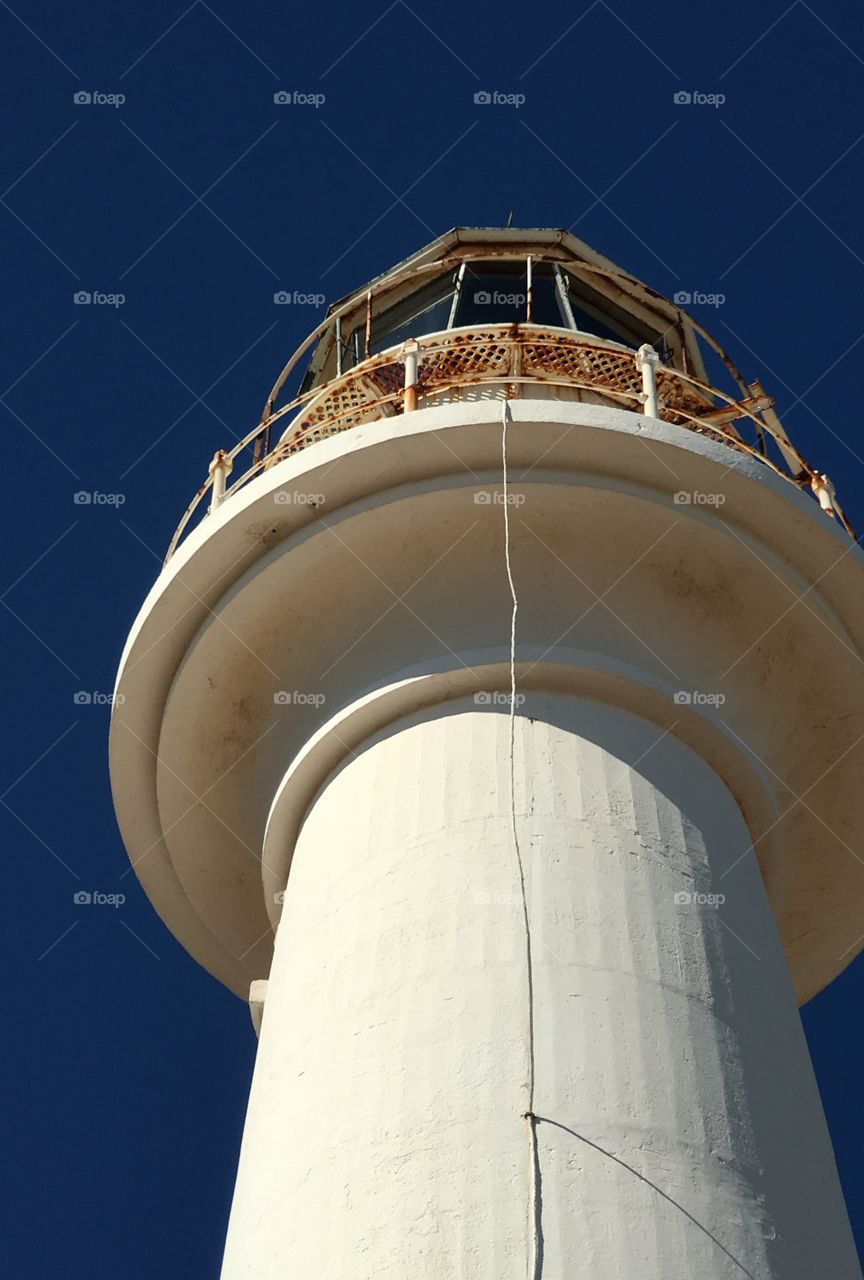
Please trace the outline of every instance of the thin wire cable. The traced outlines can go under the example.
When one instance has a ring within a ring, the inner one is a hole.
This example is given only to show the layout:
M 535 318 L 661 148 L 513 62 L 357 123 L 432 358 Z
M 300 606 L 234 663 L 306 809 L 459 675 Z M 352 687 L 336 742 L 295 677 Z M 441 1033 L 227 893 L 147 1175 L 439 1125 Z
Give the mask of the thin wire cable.
M 516 627 L 519 604 L 514 582 L 510 553 L 509 485 L 507 453 L 508 402 L 506 398 L 502 403 L 502 460 L 505 563 L 512 602 L 510 637 L 509 771 L 511 828 L 518 869 L 525 936 L 527 986 L 527 1034 L 528 1056 L 527 1107 L 523 1115 L 528 1127 L 529 1145 L 529 1191 L 528 1224 L 530 1246 L 527 1255 L 526 1266 L 528 1280 L 539 1280 L 538 1266 L 540 1262 L 538 1210 L 538 1180 L 539 1158 L 537 1139 L 537 1119 L 535 1113 L 535 1050 L 533 964 L 531 937 L 524 864 L 519 841 L 516 813 L 515 779 L 516 669 Z

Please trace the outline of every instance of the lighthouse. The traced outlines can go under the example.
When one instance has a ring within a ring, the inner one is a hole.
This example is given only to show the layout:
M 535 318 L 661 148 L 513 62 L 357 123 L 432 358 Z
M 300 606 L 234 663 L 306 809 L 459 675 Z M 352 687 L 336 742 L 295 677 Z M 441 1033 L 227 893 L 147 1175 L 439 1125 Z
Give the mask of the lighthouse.
M 217 449 L 127 639 L 114 699 L 110 748 L 115 807 L 130 860 L 155 909 L 193 958 L 249 1005 L 259 1041 L 223 1262 L 222 1280 L 564 1280 L 860 1280 L 860 1273 L 799 1012 L 864 946 L 861 834 L 864 830 L 864 559 L 829 478 L 786 435 L 771 399 L 686 312 L 564 230 L 456 228 L 335 304 L 279 375 L 251 432 Z

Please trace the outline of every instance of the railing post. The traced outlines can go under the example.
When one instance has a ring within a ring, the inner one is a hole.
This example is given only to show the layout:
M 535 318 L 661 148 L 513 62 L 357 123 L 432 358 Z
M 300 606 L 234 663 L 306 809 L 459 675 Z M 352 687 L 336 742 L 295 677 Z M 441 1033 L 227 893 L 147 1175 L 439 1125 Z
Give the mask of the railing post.
M 635 354 L 636 368 L 642 372 L 642 386 L 643 412 L 645 416 L 659 418 L 655 370 L 660 361 L 659 356 L 653 347 L 648 344 L 643 344 Z
M 214 456 L 209 467 L 209 473 L 212 478 L 210 512 L 220 505 L 225 495 L 226 483 L 226 478 L 233 468 L 232 460 L 224 450 L 218 450 Z
M 822 510 L 832 517 L 836 516 L 836 495 L 834 487 L 826 474 L 815 473 L 811 479 L 811 488 L 819 503 Z
M 365 329 L 364 352 L 364 359 L 368 359 L 371 353 L 372 306 L 372 293 L 370 289 L 366 296 L 366 314 Z
M 419 345 L 416 340 L 410 339 L 403 346 L 404 370 L 404 393 L 403 408 L 404 412 L 414 411 L 417 407 L 417 387 Z
M 335 333 L 334 338 L 335 342 L 336 368 L 337 377 L 341 377 L 343 372 L 343 355 L 342 332 L 342 321 L 341 316 L 337 316 L 335 322 Z

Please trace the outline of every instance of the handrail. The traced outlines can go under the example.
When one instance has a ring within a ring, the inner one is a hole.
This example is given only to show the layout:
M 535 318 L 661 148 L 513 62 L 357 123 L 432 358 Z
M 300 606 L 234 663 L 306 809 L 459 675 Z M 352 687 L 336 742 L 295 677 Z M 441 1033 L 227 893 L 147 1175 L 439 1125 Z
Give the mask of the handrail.
M 363 360 L 338 377 L 304 392 L 277 409 L 274 401 L 285 381 L 281 374 L 258 424 L 229 450 L 219 451 L 210 466 L 208 476 L 189 504 L 169 546 L 166 560 L 171 558 L 194 513 L 210 489 L 212 511 L 264 469 L 320 439 L 364 422 L 415 409 L 425 396 L 445 393 L 460 386 L 495 383 L 516 387 L 541 383 L 596 394 L 712 437 L 752 457 L 798 487 L 810 487 L 825 512 L 838 518 L 852 538 L 855 534 L 838 504 L 828 477 L 819 474 L 794 447 L 773 412 L 773 401 L 758 387 L 735 382 L 748 394 L 738 399 L 680 370 L 661 364 L 658 354 L 647 344 L 635 352 L 621 344 L 546 325 L 506 324 L 446 330 L 412 339 Z M 226 480 L 238 456 L 251 445 L 254 449 L 252 463 L 229 487 Z M 270 429 L 294 410 L 298 413 L 272 449 L 269 445 Z M 748 442 L 730 424 L 746 420 L 755 428 L 756 444 Z M 765 438 L 773 439 L 785 468 L 777 464 L 765 451 Z M 318 327 L 299 351 L 307 348 L 324 326 Z M 535 349 L 542 351 L 542 359 L 529 366 Z

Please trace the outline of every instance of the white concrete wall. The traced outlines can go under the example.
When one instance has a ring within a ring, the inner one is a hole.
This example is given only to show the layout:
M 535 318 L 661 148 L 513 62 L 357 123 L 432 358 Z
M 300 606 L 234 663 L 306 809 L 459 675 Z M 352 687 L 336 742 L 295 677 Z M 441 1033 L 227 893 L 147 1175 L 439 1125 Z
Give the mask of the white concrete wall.
M 728 791 L 687 746 L 631 714 L 574 698 L 533 694 L 521 709 L 516 728 L 516 804 L 533 942 L 542 1264 L 538 1277 L 601 1280 L 852 1280 L 860 1275 L 791 985 L 744 823 Z M 530 1178 L 525 1120 L 528 1052 L 525 938 L 510 820 L 507 709 L 475 706 L 469 699 L 414 716 L 371 739 L 323 787 L 300 833 L 276 944 L 224 1263 L 223 1280 L 455 1280 L 523 1280 L 528 1255 Z M 725 893 L 722 907 L 680 902 L 680 895 Z M 734 876 L 721 876 L 743 854 Z

